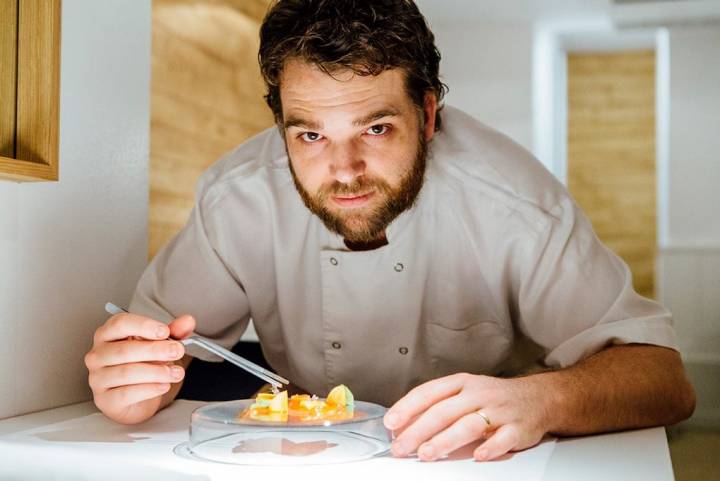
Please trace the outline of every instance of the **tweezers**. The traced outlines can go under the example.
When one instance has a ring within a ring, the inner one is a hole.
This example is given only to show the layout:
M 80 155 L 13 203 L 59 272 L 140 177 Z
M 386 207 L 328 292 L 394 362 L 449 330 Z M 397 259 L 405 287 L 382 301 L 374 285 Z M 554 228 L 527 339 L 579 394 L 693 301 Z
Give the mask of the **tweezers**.
M 193 344 L 198 346 L 218 356 L 243 369 L 268 383 L 273 387 L 273 391 L 284 388 L 284 385 L 291 384 L 288 380 L 242 357 L 204 337 L 194 333 L 189 336 L 179 341 L 186 346 Z M 105 306 L 105 311 L 112 315 L 130 312 L 125 309 L 108 302 Z

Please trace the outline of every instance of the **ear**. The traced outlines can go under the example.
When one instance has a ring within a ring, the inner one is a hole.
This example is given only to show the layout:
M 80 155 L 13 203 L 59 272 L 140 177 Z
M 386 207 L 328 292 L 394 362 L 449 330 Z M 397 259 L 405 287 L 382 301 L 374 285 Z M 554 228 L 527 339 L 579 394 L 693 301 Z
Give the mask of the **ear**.
M 424 135 L 426 141 L 430 141 L 435 133 L 435 124 L 437 108 L 438 108 L 436 95 L 432 92 L 429 91 L 425 93 L 423 109 L 425 121 L 424 124 Z

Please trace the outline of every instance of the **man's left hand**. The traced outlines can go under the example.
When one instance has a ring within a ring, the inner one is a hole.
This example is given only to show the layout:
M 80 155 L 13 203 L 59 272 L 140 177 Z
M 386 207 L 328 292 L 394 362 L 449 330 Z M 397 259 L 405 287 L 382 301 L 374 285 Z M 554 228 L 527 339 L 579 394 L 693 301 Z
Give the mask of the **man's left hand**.
M 536 445 L 548 430 L 547 419 L 550 412 L 548 390 L 549 386 L 543 386 L 535 376 L 507 379 L 461 373 L 433 380 L 416 387 L 394 405 L 386 414 L 384 420 L 385 426 L 399 434 L 392 445 L 392 455 L 402 457 L 417 452 L 418 458 L 425 461 L 436 460 L 473 441 L 486 438 L 474 451 L 474 458 L 479 461 L 493 460 L 511 451 L 522 450 Z

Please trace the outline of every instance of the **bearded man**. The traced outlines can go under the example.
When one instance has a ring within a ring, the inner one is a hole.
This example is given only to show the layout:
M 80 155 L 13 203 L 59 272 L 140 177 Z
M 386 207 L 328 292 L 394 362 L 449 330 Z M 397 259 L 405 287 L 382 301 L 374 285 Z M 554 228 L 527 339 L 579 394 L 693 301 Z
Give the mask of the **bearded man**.
M 566 191 L 525 149 L 456 109 L 441 106 L 445 88 L 439 79 L 440 56 L 425 20 L 411 0 L 281 0 L 274 3 L 262 25 L 259 59 L 277 126 L 249 140 L 211 166 L 198 183 L 196 206 L 186 226 L 154 259 L 139 282 L 129 313 L 114 316 L 97 331 L 93 350 L 85 357 L 97 406 L 109 417 L 125 424 L 144 421 L 175 398 L 191 355 L 208 359 L 204 353 L 187 351 L 176 341 L 194 330 L 229 348 L 240 339 L 251 317 L 271 368 L 307 392 L 323 395 L 335 384 L 346 383 L 359 399 L 390 406 L 384 424 L 398 433 L 391 450 L 396 457 L 414 454 L 431 461 L 480 438 L 488 438 L 473 453 L 481 461 L 535 445 L 547 433 L 572 435 L 674 423 L 690 416 L 696 402 L 678 354 L 670 313 L 634 292 L 628 267 L 596 238 L 590 224 Z M 535 353 L 545 369 L 508 378 L 521 354 Z

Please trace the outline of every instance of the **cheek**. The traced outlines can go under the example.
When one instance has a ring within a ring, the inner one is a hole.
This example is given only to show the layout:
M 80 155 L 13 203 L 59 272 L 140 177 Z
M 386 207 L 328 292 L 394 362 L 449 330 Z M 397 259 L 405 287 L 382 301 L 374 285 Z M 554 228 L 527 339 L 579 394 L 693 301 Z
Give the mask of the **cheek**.
M 408 148 L 408 144 L 397 145 L 380 151 L 373 152 L 372 157 L 369 156 L 368 169 L 374 176 L 382 178 L 393 187 L 398 187 L 403 179 L 414 165 L 417 148 L 413 147 Z
M 305 189 L 314 194 L 321 186 L 324 180 L 324 173 L 326 170 L 323 165 L 319 160 L 311 160 L 293 157 L 292 163 L 293 169 L 297 178 Z

